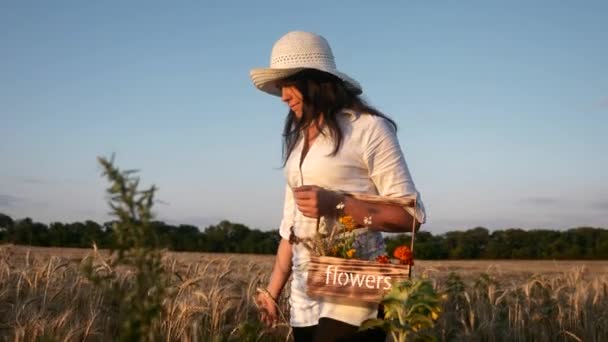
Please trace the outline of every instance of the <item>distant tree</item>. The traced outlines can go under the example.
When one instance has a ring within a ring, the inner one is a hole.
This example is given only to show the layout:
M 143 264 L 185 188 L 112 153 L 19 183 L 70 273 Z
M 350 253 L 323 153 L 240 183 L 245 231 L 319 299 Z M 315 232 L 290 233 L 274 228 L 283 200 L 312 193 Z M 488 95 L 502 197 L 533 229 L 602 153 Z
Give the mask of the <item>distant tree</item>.
M 481 227 L 477 227 L 466 231 L 463 237 L 463 243 L 466 247 L 465 248 L 467 257 L 476 259 L 481 257 L 485 252 L 485 250 L 489 241 L 489 232 L 487 228 Z
M 98 245 L 103 241 L 103 233 L 102 226 L 95 222 L 90 220 L 86 220 L 84 224 L 80 236 L 80 240 L 79 247 L 91 247 L 94 243 Z
M 565 233 L 571 238 L 567 238 L 568 241 L 572 243 L 572 245 L 576 245 L 579 252 L 578 258 L 592 258 L 599 253 L 599 246 L 602 240 L 602 230 L 594 228 L 588 227 L 581 227 L 577 228 L 571 229 Z
M 66 231 L 67 233 L 65 237 L 65 241 L 66 247 L 82 247 L 83 237 L 85 230 L 85 224 L 81 222 L 75 222 L 65 225 Z
M 553 243 L 561 239 L 562 233 L 558 231 L 550 230 L 541 230 L 538 229 L 534 230 L 526 231 L 526 238 L 524 246 L 520 252 L 520 254 L 532 259 L 535 258 L 547 259 L 556 257 L 552 249 Z
M 12 218 L 6 214 L 0 213 L 0 230 L 7 230 L 10 228 L 12 228 L 14 223 Z
M 21 219 L 16 221 L 12 229 L 8 230 L 8 237 L 10 242 L 17 244 L 22 244 L 31 245 L 33 239 L 32 234 L 32 228 L 33 222 L 31 218 L 27 217 L 28 218 Z
M 257 230 L 251 230 L 243 242 L 242 246 L 242 250 L 247 253 L 262 254 L 270 254 L 275 253 L 278 246 L 279 239 L 277 237 L 279 236 L 278 231 L 264 232 Z
M 184 251 L 195 251 L 199 249 L 198 243 L 200 232 L 198 228 L 194 226 L 190 225 L 180 225 L 175 232 L 175 236 L 173 240 L 173 246 L 175 250 Z
M 8 232 L 13 226 L 13 220 L 10 216 L 0 213 L 0 243 L 5 242 L 9 242 L 7 241 L 8 237 Z
M 448 249 L 449 258 L 454 259 L 473 259 L 480 258 L 483 253 L 484 253 L 489 241 L 489 233 L 487 229 L 482 227 L 478 227 L 465 231 L 455 231 L 446 233 L 446 242 Z
M 522 258 L 522 248 L 524 247 L 526 238 L 526 232 L 521 229 L 508 229 L 504 231 L 496 231 L 491 234 L 487 245 L 485 255 L 492 259 L 501 259 Z
M 226 252 L 227 250 L 226 246 L 227 240 L 226 232 L 218 225 L 211 225 L 206 228 L 204 232 L 206 238 L 205 243 L 202 250 L 209 252 Z
M 60 222 L 52 222 L 49 226 L 49 238 L 51 246 L 65 246 L 68 233 L 66 228 L 64 224 Z
M 436 259 L 444 259 L 448 257 L 448 251 L 445 244 L 445 240 L 443 236 L 433 236 L 430 232 L 424 231 L 420 231 L 415 234 L 414 253 L 414 257 L 420 259 L 425 259 L 429 260 Z M 395 248 L 399 245 L 403 245 L 410 246 L 410 235 L 404 235 L 403 237 L 395 241 L 390 238 L 387 244 L 387 251 L 390 251 L 391 256 Z
M 448 253 L 448 259 L 461 259 L 465 258 L 468 253 L 465 249 L 467 247 L 463 244 L 464 236 L 464 231 L 450 231 L 445 234 L 445 243 L 447 247 Z
M 167 224 L 161 221 L 154 221 L 150 223 L 151 227 L 158 239 L 158 245 L 163 248 L 175 249 L 173 240 L 177 227 Z
M 608 230 L 602 230 L 599 234 L 598 240 L 596 244 L 595 254 L 592 256 L 595 258 L 608 259 Z
M 102 224 L 103 237 L 100 243 L 100 247 L 105 248 L 111 249 L 115 249 L 116 247 L 113 239 L 114 231 L 114 227 L 115 221 L 107 221 Z

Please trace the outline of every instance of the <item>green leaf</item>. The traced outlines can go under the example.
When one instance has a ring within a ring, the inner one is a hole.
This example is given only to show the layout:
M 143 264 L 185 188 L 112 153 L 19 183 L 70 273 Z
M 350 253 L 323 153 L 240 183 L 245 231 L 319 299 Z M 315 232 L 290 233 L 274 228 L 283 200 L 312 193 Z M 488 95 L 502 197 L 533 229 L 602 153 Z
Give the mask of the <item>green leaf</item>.
M 361 323 L 360 328 L 359 326 L 359 331 L 362 331 L 372 329 L 380 328 L 386 331 L 390 328 L 390 324 L 388 321 L 381 319 L 367 319 Z

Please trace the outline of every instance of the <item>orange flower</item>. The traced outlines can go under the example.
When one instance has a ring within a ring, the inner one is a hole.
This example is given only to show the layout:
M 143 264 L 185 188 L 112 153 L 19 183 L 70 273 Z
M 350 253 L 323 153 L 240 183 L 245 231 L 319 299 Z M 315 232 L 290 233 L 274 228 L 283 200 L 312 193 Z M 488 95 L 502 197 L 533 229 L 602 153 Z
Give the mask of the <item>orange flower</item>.
M 390 262 L 390 261 L 387 255 L 381 255 L 377 257 L 375 261 L 379 263 L 385 264 L 389 264 Z
M 400 246 L 395 249 L 395 250 L 393 254 L 395 258 L 399 260 L 400 264 L 413 265 L 412 251 L 406 246 Z
M 393 254 L 396 259 L 402 260 L 411 258 L 411 250 L 406 246 L 400 246 L 395 249 Z
M 339 218 L 339 223 L 344 227 L 345 231 L 349 232 L 353 230 L 355 227 L 355 223 L 354 219 L 350 216 L 343 216 Z
M 347 258 L 353 258 L 355 254 L 356 250 L 351 248 L 352 249 L 349 249 L 346 253 Z

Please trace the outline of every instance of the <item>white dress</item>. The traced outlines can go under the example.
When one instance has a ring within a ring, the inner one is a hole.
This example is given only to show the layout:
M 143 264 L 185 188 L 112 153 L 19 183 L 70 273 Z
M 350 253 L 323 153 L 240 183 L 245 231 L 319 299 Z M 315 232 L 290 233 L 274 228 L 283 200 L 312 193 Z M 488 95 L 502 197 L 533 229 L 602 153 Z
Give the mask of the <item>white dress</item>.
M 418 205 L 415 214 L 419 222 L 424 223 L 426 218 L 424 208 L 409 172 L 395 132 L 389 122 L 380 117 L 344 110 L 338 117 L 338 122 L 343 132 L 343 142 L 336 156 L 330 156 L 335 145 L 329 136 L 320 134 L 310 147 L 300 168 L 300 158 L 304 143 L 302 138 L 298 141 L 285 166 L 286 185 L 283 217 L 280 227 L 280 236 L 288 241 L 292 225 L 297 237 L 304 238 L 314 236 L 316 229 L 316 219 L 304 217 L 295 205 L 292 189 L 305 185 L 314 185 L 331 190 L 395 197 L 416 196 Z M 306 293 L 307 268 L 311 253 L 301 244 L 293 244 L 291 295 L 289 299 L 290 307 L 290 324 L 294 327 L 303 327 L 316 325 L 320 317 L 329 317 L 358 327 L 365 319 L 377 317 L 377 305 L 332 300 L 331 302 L 308 297 Z M 365 238 L 368 259 L 373 259 L 377 255 L 384 253 L 383 236 L 379 231 L 368 231 Z M 414 209 L 410 207 L 410 214 L 414 215 Z

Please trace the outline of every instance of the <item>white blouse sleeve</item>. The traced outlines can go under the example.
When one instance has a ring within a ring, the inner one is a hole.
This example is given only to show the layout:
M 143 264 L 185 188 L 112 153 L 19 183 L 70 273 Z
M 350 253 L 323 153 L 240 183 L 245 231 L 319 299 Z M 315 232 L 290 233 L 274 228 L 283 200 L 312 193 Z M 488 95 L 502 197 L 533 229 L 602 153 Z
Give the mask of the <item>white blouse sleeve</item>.
M 280 236 L 284 239 L 289 240 L 291 232 L 290 228 L 294 225 L 294 214 L 295 206 L 293 192 L 290 186 L 286 184 L 285 189 L 284 204 L 283 215 L 280 226 L 279 230 Z
M 378 191 L 378 195 L 391 197 L 416 196 L 417 206 L 415 216 L 418 222 L 423 223 L 426 221 L 426 215 L 423 203 L 413 181 L 408 168 L 395 131 L 388 121 L 380 117 L 372 116 L 370 121 L 371 123 L 366 129 L 363 148 L 363 158 L 369 171 L 370 176 Z M 407 208 L 409 213 L 414 217 L 414 212 L 413 208 Z

